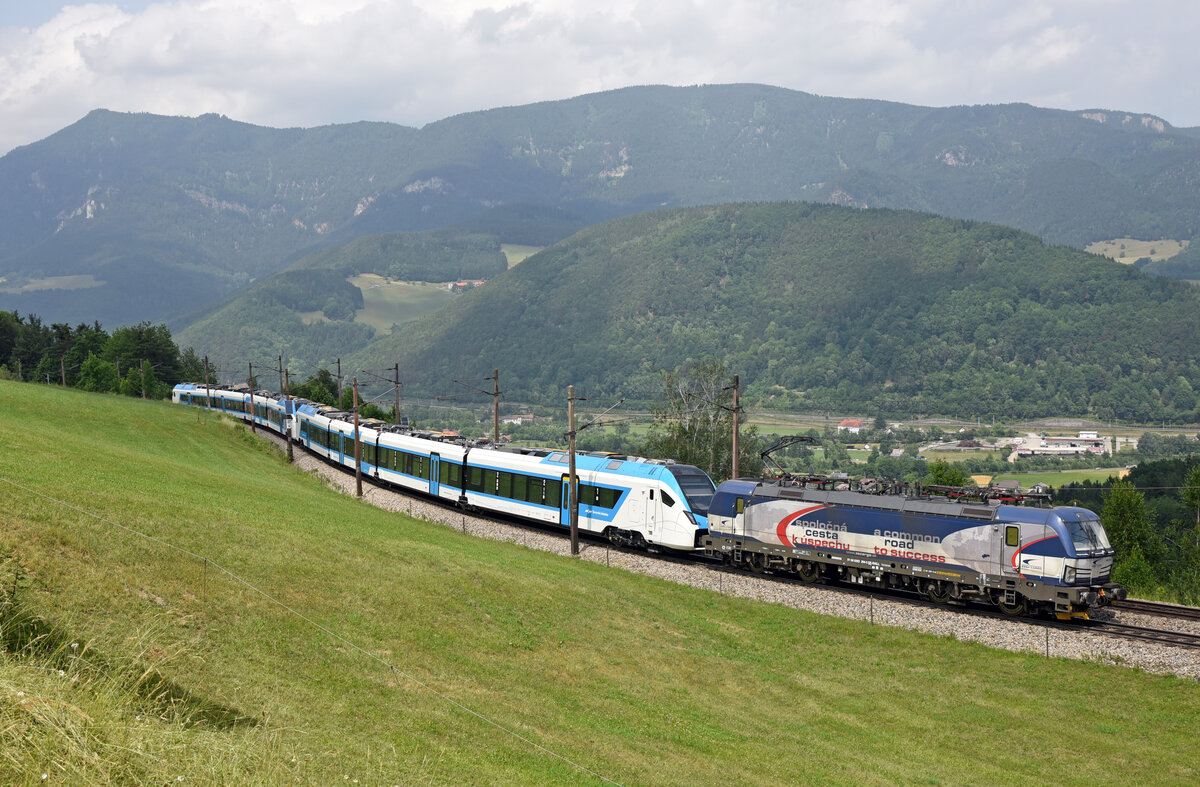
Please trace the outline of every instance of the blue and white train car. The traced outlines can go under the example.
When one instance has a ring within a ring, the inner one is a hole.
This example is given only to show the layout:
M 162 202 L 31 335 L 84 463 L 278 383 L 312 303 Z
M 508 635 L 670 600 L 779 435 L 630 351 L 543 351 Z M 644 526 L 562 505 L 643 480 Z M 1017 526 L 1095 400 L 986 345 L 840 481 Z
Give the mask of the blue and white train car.
M 289 402 L 268 391 L 260 389 L 253 391 L 246 385 L 226 386 L 208 386 L 191 383 L 180 383 L 173 387 L 172 398 L 173 403 L 202 407 L 224 413 L 269 429 L 282 436 L 289 427 Z
M 429 495 L 463 507 L 545 523 L 570 526 L 568 455 L 564 452 L 544 449 L 498 448 L 488 443 L 477 444 L 431 432 L 411 432 L 375 420 L 359 423 L 362 473 L 382 483 Z M 706 525 L 707 506 L 715 487 L 707 475 L 694 466 L 638 458 L 576 453 L 576 471 L 579 482 L 579 528 L 622 544 L 694 550 Z M 315 453 L 347 468 L 355 468 L 353 416 L 324 405 L 302 403 L 296 407 L 296 439 Z
M 476 443 L 431 432 L 418 432 L 368 419 L 359 423 L 358 434 L 362 474 L 380 483 L 423 494 L 467 508 L 566 527 L 571 523 L 567 453 L 545 449 L 499 448 L 486 442 Z M 576 453 L 576 471 L 579 483 L 579 531 L 597 534 L 619 544 L 695 551 L 707 526 L 708 505 L 715 488 L 710 478 L 695 466 L 632 457 Z M 305 400 L 287 400 L 265 391 L 252 391 L 243 385 L 210 387 L 187 383 L 176 386 L 172 398 L 177 403 L 210 408 L 282 433 L 289 428 L 292 439 L 328 461 L 348 469 L 356 468 L 354 415 Z
M 702 541 L 707 552 L 751 569 L 793 572 L 806 580 L 835 579 L 879 587 L 901 587 L 921 592 L 936 601 L 975 599 L 992 602 L 1009 615 L 1042 610 L 1067 618 L 1125 597 L 1124 589 L 1109 580 L 1114 554 L 1097 514 L 1078 507 L 1029 507 L 990 501 L 962 502 L 935 496 L 914 497 L 849 490 L 846 486 L 739 479 L 723 483 L 716 491 L 709 511 L 709 532 Z

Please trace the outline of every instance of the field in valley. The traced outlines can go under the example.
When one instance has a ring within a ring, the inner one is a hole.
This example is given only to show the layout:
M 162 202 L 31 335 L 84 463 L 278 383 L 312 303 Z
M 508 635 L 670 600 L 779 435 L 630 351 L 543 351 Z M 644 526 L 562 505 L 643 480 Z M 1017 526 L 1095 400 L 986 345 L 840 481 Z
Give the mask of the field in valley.
M 453 296 L 444 284 L 395 281 L 373 274 L 362 274 L 348 279 L 363 292 L 364 308 L 355 313 L 355 321 L 373 326 L 380 335 L 390 333 L 394 325 L 401 325 L 433 312 L 451 300 Z

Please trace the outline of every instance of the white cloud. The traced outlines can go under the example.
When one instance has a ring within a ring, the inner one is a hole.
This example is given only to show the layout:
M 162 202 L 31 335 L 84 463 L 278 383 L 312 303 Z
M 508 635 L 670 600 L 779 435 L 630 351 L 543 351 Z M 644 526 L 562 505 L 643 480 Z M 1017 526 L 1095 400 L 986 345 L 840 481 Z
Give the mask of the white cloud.
M 1200 124 L 1200 103 L 1189 75 L 1196 71 L 1195 47 L 1189 39 L 1200 11 L 1184 0 L 854 0 L 840 4 L 807 0 L 621 0 L 597 5 L 565 0 L 308 0 L 186 0 L 142 2 L 66 6 L 41 24 L 0 16 L 0 151 L 41 138 L 96 108 L 188 115 L 213 112 L 268 126 L 308 126 L 365 119 L 419 125 L 459 112 L 559 98 L 635 84 L 759 82 L 828 95 L 877 98 L 930 105 L 1019 101 L 1070 108 L 1099 107 L 1155 112 L 1176 125 Z

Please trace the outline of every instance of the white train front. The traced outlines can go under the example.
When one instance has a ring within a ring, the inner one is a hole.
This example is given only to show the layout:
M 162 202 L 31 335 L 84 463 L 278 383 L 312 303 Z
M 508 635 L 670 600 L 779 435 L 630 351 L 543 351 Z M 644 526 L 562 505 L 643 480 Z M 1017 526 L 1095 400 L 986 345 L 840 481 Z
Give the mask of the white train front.
M 464 507 L 554 525 L 569 526 L 570 509 L 567 453 L 547 449 L 504 448 L 368 420 L 359 423 L 362 474 L 381 483 L 431 496 Z M 708 505 L 715 488 L 710 478 L 695 466 L 632 457 L 576 453 L 576 467 L 579 484 L 579 528 L 621 544 L 694 551 L 707 529 Z M 330 462 L 352 469 L 356 466 L 353 415 L 307 400 L 287 400 L 273 393 L 241 386 L 207 387 L 186 382 L 173 389 L 173 402 L 223 412 L 283 434 L 290 433 L 292 439 Z

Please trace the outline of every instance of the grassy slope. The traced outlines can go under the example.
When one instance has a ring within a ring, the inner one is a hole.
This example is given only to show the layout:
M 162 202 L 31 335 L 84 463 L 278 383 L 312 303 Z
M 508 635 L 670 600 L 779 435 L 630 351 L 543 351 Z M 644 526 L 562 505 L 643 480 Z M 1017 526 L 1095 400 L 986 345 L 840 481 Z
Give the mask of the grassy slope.
M 1200 691 L 1194 683 L 1092 664 L 1051 660 L 744 601 L 462 535 L 346 499 L 292 468 L 238 427 L 172 406 L 0 381 L 0 558 L 23 607 L 44 615 L 62 642 L 78 641 L 108 665 L 82 668 L 73 659 L 3 654 L 0 668 L 0 782 L 38 782 L 42 772 L 70 782 L 194 780 L 527 783 L 586 780 L 580 772 L 448 703 L 404 677 L 414 677 L 508 728 L 619 782 L 696 784 L 715 781 L 847 783 L 1122 782 L 1149 773 L 1157 783 L 1193 783 L 1198 777 L 1193 733 L 1200 723 Z M 11 480 L 215 560 L 281 601 L 398 668 L 396 672 L 319 630 L 197 560 L 16 488 Z M 124 690 L 120 678 L 148 663 L 193 695 L 173 713 Z
M 348 280 L 362 291 L 364 308 L 356 312 L 354 321 L 370 325 L 380 335 L 390 333 L 392 326 L 412 321 L 433 312 L 453 299 L 445 284 L 393 282 L 375 274 L 358 275 Z

